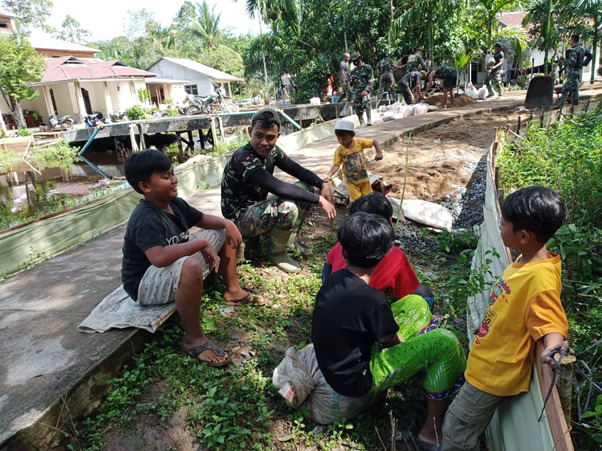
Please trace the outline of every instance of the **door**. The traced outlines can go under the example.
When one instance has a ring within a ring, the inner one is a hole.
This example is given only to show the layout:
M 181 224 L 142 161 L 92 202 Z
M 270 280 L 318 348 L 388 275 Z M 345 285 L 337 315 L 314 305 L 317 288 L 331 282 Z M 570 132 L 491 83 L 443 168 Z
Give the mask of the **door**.
M 92 110 L 90 98 L 89 93 L 85 88 L 81 88 L 82 95 L 86 111 L 87 115 L 92 114 Z

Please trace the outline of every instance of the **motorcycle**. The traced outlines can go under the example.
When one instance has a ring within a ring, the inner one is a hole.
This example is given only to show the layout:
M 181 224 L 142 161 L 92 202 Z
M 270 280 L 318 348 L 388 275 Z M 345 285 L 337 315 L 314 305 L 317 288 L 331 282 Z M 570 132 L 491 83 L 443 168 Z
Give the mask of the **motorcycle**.
M 98 112 L 88 115 L 84 118 L 84 122 L 88 128 L 93 128 L 100 124 L 105 125 L 109 123 L 109 122 L 108 118 L 105 118 L 102 113 Z
M 46 127 L 46 131 L 55 131 L 59 130 L 64 131 L 72 129 L 74 126 L 74 120 L 70 116 L 66 115 L 60 118 L 56 115 L 51 115 L 48 120 Z
M 223 96 L 221 87 L 217 86 L 212 93 L 207 96 L 201 96 L 189 94 L 184 101 L 190 105 L 185 110 L 185 115 L 213 114 L 221 112 L 226 112 L 230 113 L 239 111 L 238 106 L 231 102 L 227 102 Z

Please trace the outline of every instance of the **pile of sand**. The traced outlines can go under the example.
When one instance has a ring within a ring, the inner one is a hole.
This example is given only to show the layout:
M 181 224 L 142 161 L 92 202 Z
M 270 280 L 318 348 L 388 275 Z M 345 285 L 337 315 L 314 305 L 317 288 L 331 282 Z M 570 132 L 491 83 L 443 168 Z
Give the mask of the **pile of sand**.
M 455 103 L 457 107 L 461 107 L 467 105 L 475 104 L 477 102 L 472 98 L 464 94 L 459 95 L 455 96 Z M 444 97 L 443 94 L 437 94 L 428 97 L 422 101 L 428 104 L 440 107 L 443 105 L 443 101 Z M 448 99 L 448 106 L 450 102 L 450 99 Z

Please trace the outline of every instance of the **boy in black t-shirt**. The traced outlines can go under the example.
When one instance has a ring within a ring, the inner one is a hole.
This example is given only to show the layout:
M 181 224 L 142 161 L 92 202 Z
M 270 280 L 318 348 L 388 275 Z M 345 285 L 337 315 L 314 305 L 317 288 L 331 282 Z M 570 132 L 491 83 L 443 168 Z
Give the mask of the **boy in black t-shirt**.
M 316 421 L 328 423 L 345 418 L 349 419 L 383 396 L 387 390 L 422 371 L 421 384 L 427 395 L 427 419 L 418 436 L 419 444 L 426 449 L 436 449 L 447 404 L 446 399 L 457 389 L 456 382 L 461 381 L 465 365 L 465 355 L 455 335 L 449 331 L 440 329 L 418 335 L 409 329 L 399 329 L 405 314 L 402 300 L 390 305 L 383 293 L 368 285 L 375 267 L 393 246 L 394 232 L 391 224 L 382 216 L 358 212 L 345 219 L 339 228 L 338 237 L 347 266 L 328 277 L 316 296 L 316 305 L 313 313 L 311 339 L 320 371 L 311 373 L 315 388 L 308 403 L 310 414 Z
M 125 162 L 125 174 L 129 184 L 144 197 L 134 210 L 128 222 L 123 244 L 122 281 L 125 290 L 131 297 L 142 305 L 151 305 L 175 302 L 185 332 L 182 342 L 182 349 L 193 357 L 212 366 L 223 366 L 229 363 L 229 356 L 209 340 L 200 327 L 200 300 L 203 286 L 204 270 L 208 272 L 214 269 L 224 276 L 226 284 L 225 300 L 227 304 L 234 305 L 249 303 L 254 300 L 252 295 L 241 288 L 238 281 L 236 266 L 236 250 L 242 242 L 241 234 L 231 221 L 218 217 L 204 214 L 177 197 L 177 180 L 169 158 L 158 150 L 144 150 L 130 155 Z M 193 225 L 204 229 L 190 240 L 189 230 Z M 219 253 L 214 250 L 221 246 Z

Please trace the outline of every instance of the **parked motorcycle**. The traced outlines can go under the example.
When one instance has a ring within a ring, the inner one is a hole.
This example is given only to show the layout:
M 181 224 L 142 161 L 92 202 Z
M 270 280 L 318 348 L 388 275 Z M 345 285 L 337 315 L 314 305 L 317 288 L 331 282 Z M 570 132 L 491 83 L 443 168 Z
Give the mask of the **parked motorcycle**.
M 85 123 L 87 127 L 92 128 L 96 127 L 100 124 L 104 125 L 110 123 L 108 119 L 109 118 L 104 117 L 102 113 L 98 112 L 91 114 L 84 117 L 84 123 Z
M 55 131 L 59 130 L 64 131 L 69 130 L 73 128 L 75 122 L 70 116 L 66 115 L 60 118 L 56 115 L 51 115 L 46 125 L 46 131 Z
M 222 112 L 226 112 L 230 113 L 239 111 L 238 106 L 231 102 L 226 101 L 223 96 L 221 87 L 216 86 L 213 92 L 206 96 L 201 96 L 189 94 L 184 101 L 190 105 L 185 110 L 186 115 L 213 114 Z

